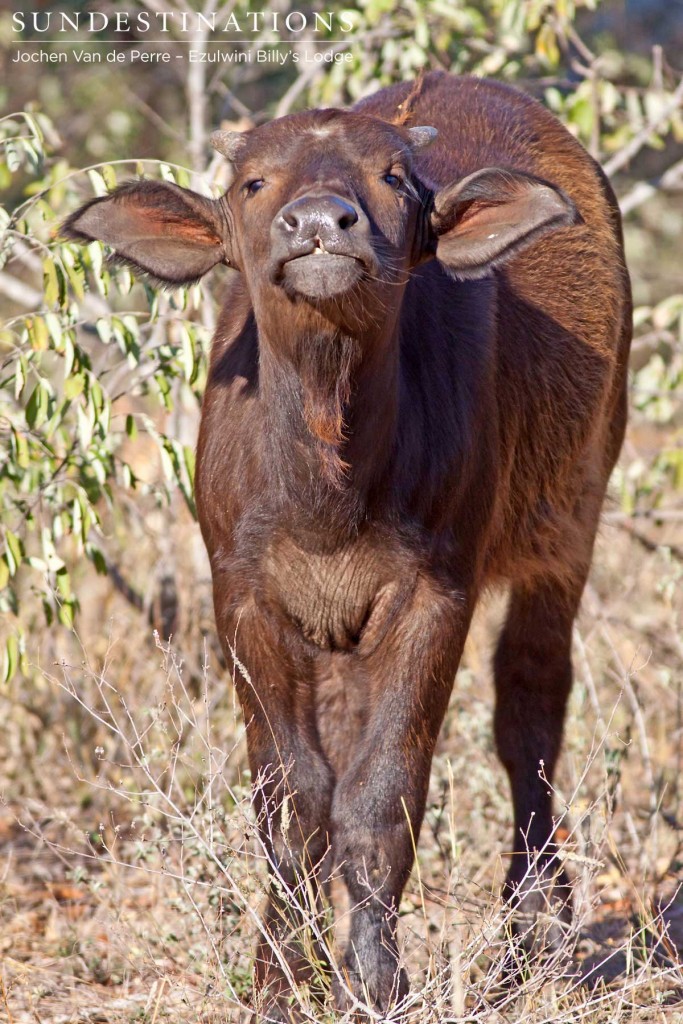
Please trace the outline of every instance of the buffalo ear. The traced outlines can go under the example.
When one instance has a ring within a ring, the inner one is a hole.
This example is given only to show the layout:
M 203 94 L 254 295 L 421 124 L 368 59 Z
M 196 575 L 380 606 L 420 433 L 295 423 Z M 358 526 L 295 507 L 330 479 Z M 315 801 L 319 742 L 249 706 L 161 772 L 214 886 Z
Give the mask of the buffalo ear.
M 573 224 L 582 223 L 582 219 L 571 199 L 560 189 L 548 182 L 523 173 L 495 168 L 484 168 L 436 192 L 431 219 L 437 259 L 458 277 L 474 278 L 483 276 L 493 267 L 548 232 Z
M 212 200 L 169 182 L 143 180 L 126 183 L 106 196 L 88 202 L 68 218 L 60 230 L 64 237 L 79 241 L 100 241 L 114 248 L 116 258 L 166 284 L 181 285 L 195 282 L 217 264 L 233 262 L 222 199 Z

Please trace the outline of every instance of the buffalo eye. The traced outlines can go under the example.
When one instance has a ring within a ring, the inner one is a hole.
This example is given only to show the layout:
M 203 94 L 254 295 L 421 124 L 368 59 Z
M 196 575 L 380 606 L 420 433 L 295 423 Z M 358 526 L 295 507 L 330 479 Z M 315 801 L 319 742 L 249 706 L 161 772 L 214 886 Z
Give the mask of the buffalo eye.
M 252 195 L 259 191 L 265 184 L 264 179 L 258 178 L 245 183 L 244 188 L 245 192 L 249 195 Z
M 389 172 L 383 175 L 382 180 L 387 184 L 394 189 L 398 189 L 401 184 L 401 177 L 397 174 Z

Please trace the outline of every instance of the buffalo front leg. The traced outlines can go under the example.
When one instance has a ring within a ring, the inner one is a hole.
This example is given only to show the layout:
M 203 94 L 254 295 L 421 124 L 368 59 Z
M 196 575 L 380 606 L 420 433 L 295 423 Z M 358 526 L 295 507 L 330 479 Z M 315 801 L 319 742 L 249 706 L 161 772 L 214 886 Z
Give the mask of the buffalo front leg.
M 333 983 L 338 1008 L 351 1010 L 357 1000 L 382 1013 L 407 994 L 407 977 L 399 966 L 396 927 L 399 902 L 411 869 L 424 811 L 433 750 L 448 703 L 469 620 L 464 601 L 420 583 L 398 612 L 394 611 L 384 630 L 377 621 L 382 615 L 381 603 L 359 647 L 370 682 L 367 723 L 357 751 L 335 787 L 332 809 L 333 863 L 340 866 L 351 902 L 349 938 L 339 974 Z
M 226 644 L 226 655 L 235 663 L 235 683 L 245 720 L 250 769 L 260 838 L 270 872 L 270 891 L 256 956 L 254 974 L 257 1021 L 299 1021 L 293 987 L 315 982 L 315 961 L 326 961 L 326 952 L 320 938 L 320 876 L 329 846 L 329 818 L 333 777 L 318 740 L 315 719 L 313 668 L 305 648 L 288 634 L 288 625 L 252 606 L 241 610 L 240 618 L 219 620 L 222 638 Z
M 567 703 L 572 683 L 571 646 L 572 630 L 583 582 L 572 589 L 550 581 L 531 589 L 513 588 L 504 625 L 494 659 L 496 696 L 495 733 L 497 749 L 509 777 L 514 809 L 514 832 L 513 853 L 503 892 L 513 907 L 513 932 L 527 949 L 557 948 L 562 939 L 562 925 L 571 919 L 569 880 L 556 855 L 551 788 L 562 738 Z

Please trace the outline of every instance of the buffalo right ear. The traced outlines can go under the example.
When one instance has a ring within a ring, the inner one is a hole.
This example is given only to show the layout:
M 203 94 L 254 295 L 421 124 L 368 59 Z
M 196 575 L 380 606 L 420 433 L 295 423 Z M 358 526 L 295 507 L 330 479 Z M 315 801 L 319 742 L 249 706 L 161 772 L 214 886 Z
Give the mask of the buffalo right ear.
M 126 183 L 104 197 L 91 200 L 70 216 L 62 226 L 60 234 L 69 239 L 88 242 L 98 240 L 112 247 L 116 258 L 166 284 L 184 285 L 196 282 L 213 267 L 220 263 L 234 265 L 235 261 L 228 232 L 228 217 L 222 199 L 212 200 L 168 182 L 141 180 Z
M 458 278 L 479 278 L 522 249 L 533 244 L 546 233 L 582 223 L 582 218 L 570 197 L 561 189 L 549 182 L 521 172 L 492 167 L 477 171 L 437 192 L 431 217 L 431 226 L 437 259 Z

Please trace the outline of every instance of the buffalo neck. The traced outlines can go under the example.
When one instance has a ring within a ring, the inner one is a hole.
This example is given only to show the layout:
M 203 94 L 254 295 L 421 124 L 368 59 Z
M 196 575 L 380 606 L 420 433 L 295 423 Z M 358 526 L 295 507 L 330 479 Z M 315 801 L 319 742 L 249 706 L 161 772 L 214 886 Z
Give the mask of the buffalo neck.
M 370 490 L 383 486 L 393 453 L 398 417 L 399 356 L 398 334 L 395 322 L 371 333 L 331 324 L 320 317 L 304 330 L 293 331 L 273 318 L 266 324 L 259 323 L 259 390 L 264 409 L 263 453 L 270 489 L 288 520 L 307 530 L 319 522 L 341 534 L 355 531 L 377 495 Z

